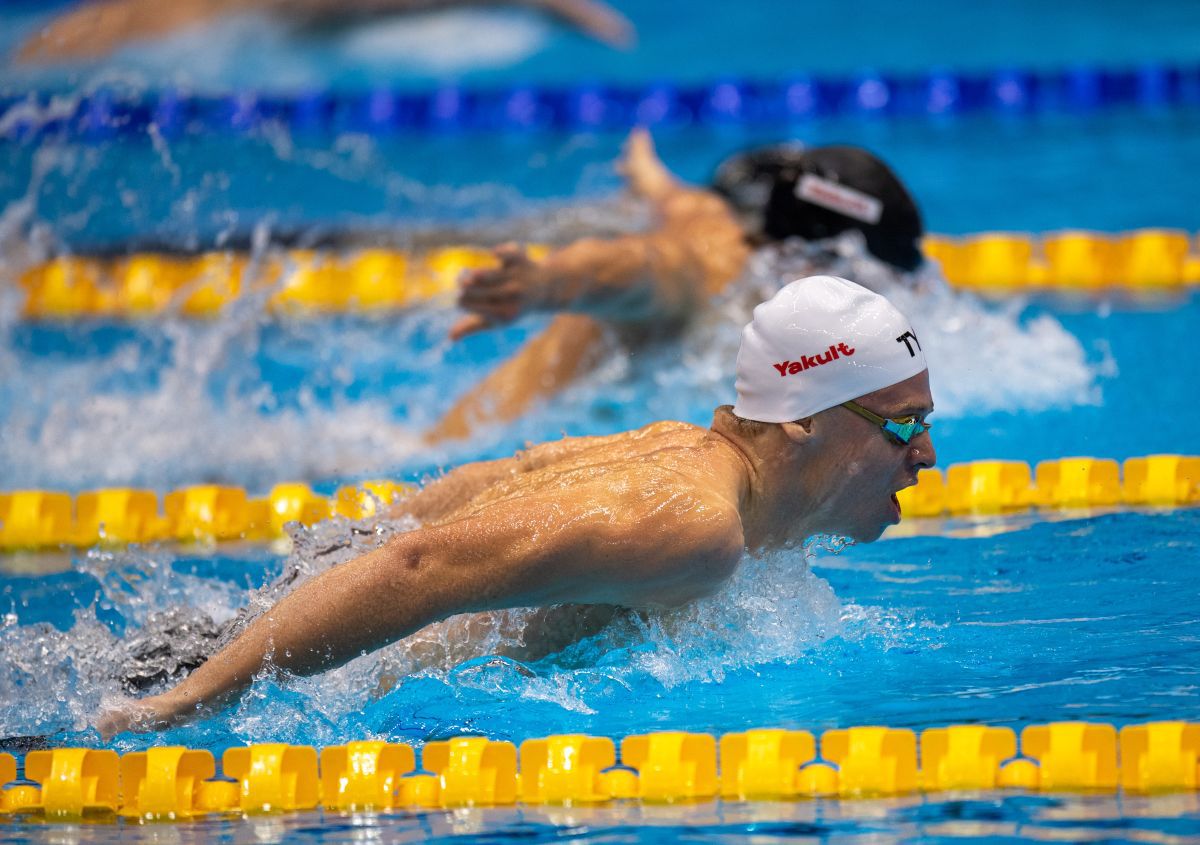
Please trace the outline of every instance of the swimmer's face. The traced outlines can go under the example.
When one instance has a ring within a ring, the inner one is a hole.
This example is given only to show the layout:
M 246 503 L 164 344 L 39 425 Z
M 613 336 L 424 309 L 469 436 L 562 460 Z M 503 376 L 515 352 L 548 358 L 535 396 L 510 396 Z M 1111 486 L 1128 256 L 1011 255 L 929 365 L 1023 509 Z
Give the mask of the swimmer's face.
M 917 471 L 935 465 L 936 454 L 928 431 L 916 436 L 906 445 L 900 444 L 877 425 L 839 405 L 813 417 L 815 431 L 822 441 L 822 488 L 825 492 L 819 506 L 823 530 L 865 542 L 876 540 L 887 526 L 900 521 L 900 506 L 895 495 L 901 489 L 915 484 Z M 865 408 L 885 418 L 897 419 L 913 415 L 923 419 L 934 410 L 926 371 L 901 382 L 855 400 Z

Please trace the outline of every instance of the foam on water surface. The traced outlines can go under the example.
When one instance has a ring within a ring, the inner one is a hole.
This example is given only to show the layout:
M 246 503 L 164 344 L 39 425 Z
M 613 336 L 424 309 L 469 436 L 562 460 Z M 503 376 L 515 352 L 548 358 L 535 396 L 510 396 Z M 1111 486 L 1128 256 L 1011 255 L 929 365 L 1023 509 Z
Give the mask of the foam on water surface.
M 815 270 L 809 257 L 767 250 L 756 256 L 747 275 L 676 344 L 653 345 L 629 357 L 615 345 L 591 374 L 514 425 L 485 427 L 473 441 L 431 449 L 420 438 L 463 392 L 541 327 L 538 319 L 451 345 L 446 335 L 454 313 L 442 303 L 408 314 L 369 319 L 282 320 L 265 316 L 266 291 L 247 296 L 213 322 L 169 318 L 127 329 L 29 327 L 17 319 L 14 302 L 0 326 L 0 366 L 10 374 L 0 391 L 13 398 L 1 412 L 0 465 L 9 486 L 79 488 L 136 484 L 160 488 L 212 480 L 264 489 L 279 481 L 349 478 L 380 472 L 419 476 L 433 467 L 510 451 L 526 440 L 539 441 L 562 433 L 607 433 L 672 418 L 707 426 L 713 407 L 733 401 L 732 372 L 741 330 L 754 305 L 795 277 Z M 1033 412 L 1099 402 L 1102 378 L 1113 371 L 1112 359 L 1086 349 L 1052 315 L 1028 311 L 1022 303 L 991 305 L 950 289 L 932 273 L 912 284 L 896 280 L 849 238 L 836 261 L 817 265 L 816 270 L 844 273 L 886 293 L 912 318 L 930 364 L 935 401 L 941 418 L 1001 409 Z
M 728 675 L 757 665 L 798 660 L 834 636 L 860 639 L 881 634 L 873 611 L 840 602 L 826 581 L 811 573 L 806 552 L 796 549 L 746 561 L 733 579 L 714 596 L 676 610 L 638 613 L 608 608 L 521 609 L 450 617 L 378 652 L 313 678 L 261 679 L 236 706 L 195 726 L 170 731 L 177 740 L 208 745 L 225 734 L 242 742 L 288 737 L 297 742 L 334 743 L 347 736 L 412 731 L 443 733 L 477 705 L 495 709 L 538 707 L 550 713 L 593 717 L 611 701 L 647 687 L 667 692 L 681 686 L 720 683 Z M 23 624 L 16 608 L 0 633 L 9 662 L 0 677 L 0 699 L 13 704 L 0 709 L 0 736 L 84 731 L 99 708 L 127 695 L 120 679 L 139 655 L 214 649 L 177 620 L 198 618 L 218 627 L 227 620 L 253 618 L 307 579 L 359 555 L 413 523 L 356 524 L 337 517 L 310 530 L 292 526 L 296 546 L 282 568 L 291 576 L 248 597 L 236 581 L 191 574 L 175 552 L 153 548 L 116 552 L 88 552 L 76 565 L 98 597 L 52 622 Z M 439 717 L 430 722 L 421 711 L 448 697 L 458 703 L 448 722 Z M 159 691 L 173 681 L 162 677 L 145 688 Z M 161 648 L 146 650 L 147 639 Z
M 545 23 L 533 17 L 493 10 L 473 10 L 430 14 L 383 21 L 374 25 L 357 27 L 340 38 L 338 47 L 357 60 L 378 68 L 402 69 L 422 73 L 449 74 L 503 67 L 528 58 L 547 42 L 550 32 Z
M 1195 596 L 1196 512 L 1128 514 L 1031 526 L 1015 533 L 974 539 L 914 538 L 852 548 L 837 555 L 795 549 L 745 561 L 735 577 L 711 598 L 677 609 L 649 614 L 524 610 L 454 617 L 341 668 L 309 678 L 261 677 L 236 704 L 197 722 L 156 735 L 119 737 L 115 746 L 125 751 L 157 741 L 212 748 L 255 741 L 336 744 L 351 738 L 380 737 L 419 742 L 468 732 L 515 740 L 551 733 L 586 732 L 619 735 L 663 727 L 721 732 L 765 725 L 817 729 L 867 723 L 920 727 L 957 722 L 1017 725 L 1066 717 L 1121 722 L 1175 717 L 1200 683 L 1194 652 L 1198 623 L 1189 600 L 1163 606 L 1158 595 Z M 45 579 L 0 578 L 9 606 L 0 638 L 6 661 L 0 675 L 0 736 L 54 733 L 56 742 L 96 742 L 86 728 L 98 709 L 127 695 L 117 676 L 170 612 L 222 623 L 248 604 L 252 612 L 267 608 L 280 593 L 270 590 L 248 597 L 247 589 L 295 566 L 301 580 L 359 554 L 412 523 L 377 526 L 335 520 L 295 534 L 296 548 L 286 561 L 258 556 L 188 557 L 163 549 L 87 554 L 72 573 Z M 174 647 L 197 648 L 195 630 L 173 631 Z

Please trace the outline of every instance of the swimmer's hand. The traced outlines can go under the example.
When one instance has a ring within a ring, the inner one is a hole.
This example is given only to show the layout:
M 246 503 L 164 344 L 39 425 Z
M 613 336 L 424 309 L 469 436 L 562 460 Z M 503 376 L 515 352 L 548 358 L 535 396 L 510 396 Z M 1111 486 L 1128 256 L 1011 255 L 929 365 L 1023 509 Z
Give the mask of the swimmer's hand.
M 512 242 L 496 248 L 493 252 L 499 261 L 499 266 L 471 271 L 463 275 L 457 305 L 471 313 L 457 321 L 450 331 L 450 338 L 456 341 L 473 333 L 512 321 L 523 314 L 543 308 L 547 303 L 548 278 L 541 265 L 529 258 L 524 249 Z
M 166 728 L 180 720 L 183 710 L 178 701 L 168 693 L 137 700 L 126 701 L 101 713 L 95 721 L 95 727 L 102 739 L 106 742 L 118 734 L 128 732 L 144 733 Z
M 652 200 L 661 200 L 671 194 L 677 186 L 676 180 L 657 155 L 651 135 L 646 129 L 640 127 L 634 129 L 627 138 L 622 159 L 617 166 L 618 171 L 625 177 L 631 192 L 640 197 Z
M 636 34 L 632 23 L 611 6 L 598 0 L 524 0 L 528 4 L 540 8 L 547 13 L 555 15 L 592 37 L 612 47 L 626 49 L 632 46 L 636 40 Z

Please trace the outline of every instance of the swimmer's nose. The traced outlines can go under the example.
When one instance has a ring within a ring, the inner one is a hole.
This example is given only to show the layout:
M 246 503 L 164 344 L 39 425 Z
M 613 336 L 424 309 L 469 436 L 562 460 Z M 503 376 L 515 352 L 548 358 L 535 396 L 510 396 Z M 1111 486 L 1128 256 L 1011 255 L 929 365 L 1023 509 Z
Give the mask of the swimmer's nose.
M 929 432 L 924 432 L 914 439 L 910 445 L 910 457 L 914 470 L 933 468 L 936 463 L 936 452 Z

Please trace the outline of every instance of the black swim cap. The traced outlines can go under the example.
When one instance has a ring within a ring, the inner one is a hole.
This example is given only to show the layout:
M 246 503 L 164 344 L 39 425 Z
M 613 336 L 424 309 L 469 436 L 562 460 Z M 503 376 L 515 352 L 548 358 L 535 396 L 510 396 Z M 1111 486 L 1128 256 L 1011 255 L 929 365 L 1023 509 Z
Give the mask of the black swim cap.
M 792 145 L 776 145 L 738 154 L 724 161 L 716 171 L 712 186 L 742 214 L 755 220 L 762 235 L 775 241 L 795 236 L 810 240 L 824 239 L 854 228 L 864 233 L 868 250 L 879 259 L 907 271 L 915 270 L 923 260 L 918 243 L 924 232 L 920 212 L 904 185 L 886 164 L 864 148 L 836 145 L 805 149 Z

